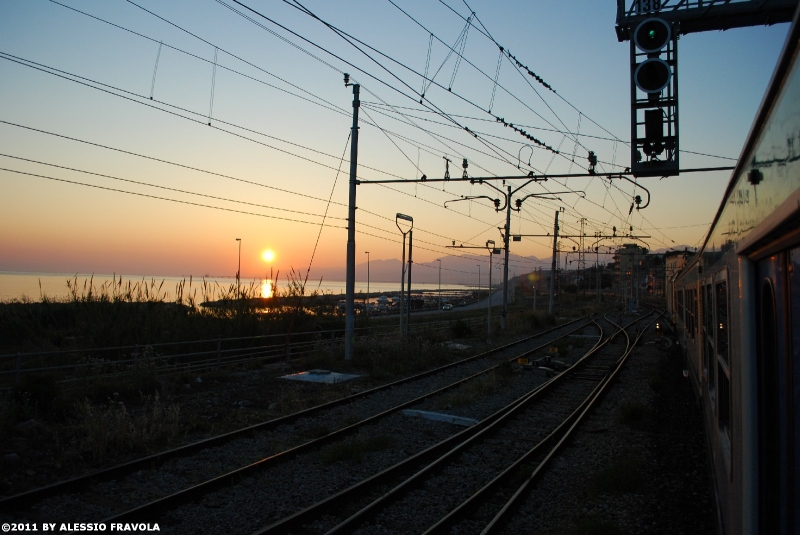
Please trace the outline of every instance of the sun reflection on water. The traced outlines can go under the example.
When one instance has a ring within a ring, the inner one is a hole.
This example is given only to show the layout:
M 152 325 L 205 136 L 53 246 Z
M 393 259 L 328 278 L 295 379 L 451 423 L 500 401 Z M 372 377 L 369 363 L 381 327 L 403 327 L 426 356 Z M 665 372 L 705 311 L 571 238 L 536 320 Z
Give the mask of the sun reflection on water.
M 273 281 L 270 279 L 263 279 L 261 286 L 261 296 L 264 298 L 269 298 L 273 296 Z

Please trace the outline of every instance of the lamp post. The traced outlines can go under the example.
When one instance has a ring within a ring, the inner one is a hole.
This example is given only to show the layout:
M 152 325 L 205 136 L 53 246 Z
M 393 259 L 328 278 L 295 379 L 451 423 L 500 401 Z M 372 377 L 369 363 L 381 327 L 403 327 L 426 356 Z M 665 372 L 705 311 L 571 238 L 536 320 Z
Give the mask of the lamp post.
M 443 312 L 442 311 L 441 296 L 441 259 L 437 259 L 438 263 L 439 263 L 438 280 L 438 305 L 439 313 Z
M 487 342 L 491 342 L 491 334 L 492 322 L 491 315 L 492 283 L 492 256 L 496 249 L 494 240 L 487 240 L 486 246 L 489 251 L 490 264 L 489 277 L 488 317 L 487 338 Z
M 498 198 L 493 198 L 485 195 L 473 196 L 463 196 L 459 199 L 444 202 L 446 208 L 449 202 L 467 201 L 472 199 L 485 198 L 493 202 L 496 212 L 506 211 L 505 227 L 498 227 L 504 240 L 505 259 L 503 273 L 503 305 L 501 317 L 501 329 L 506 329 L 508 302 L 508 272 L 510 228 L 510 219 L 511 209 L 520 212 L 524 201 L 531 197 L 562 200 L 554 195 L 570 193 L 578 193 L 585 196 L 584 192 L 572 190 L 559 192 L 535 193 L 513 200 L 514 207 L 512 207 L 512 195 L 518 192 L 533 182 L 543 181 L 542 177 L 534 177 L 514 189 L 509 184 L 506 191 L 482 179 L 470 179 L 471 184 L 477 183 L 486 185 L 497 191 L 504 198 L 504 203 Z M 556 218 L 556 230 L 554 236 L 554 253 L 552 274 L 553 278 L 557 267 L 555 263 L 555 251 L 557 236 L 557 215 Z M 551 291 L 551 315 L 553 312 L 553 291 Z
M 236 279 L 237 279 L 237 294 L 239 298 L 241 298 L 240 285 L 240 277 L 241 255 L 241 238 L 235 238 L 238 243 L 238 259 Z
M 365 303 L 365 308 L 367 316 L 368 318 L 369 316 L 369 300 L 370 294 L 369 290 L 370 282 L 370 252 L 366 250 L 365 254 L 367 254 L 368 258 L 368 278 L 367 291 Z
M 481 283 L 481 268 L 480 264 L 477 265 L 478 269 L 478 275 L 479 273 L 478 282 L 478 287 L 477 285 L 478 293 L 478 298 L 480 297 Z
M 401 277 L 400 314 L 400 334 L 402 338 L 405 335 L 404 322 L 405 282 L 405 249 L 406 235 L 409 234 L 409 271 L 408 275 L 409 289 L 409 297 L 410 295 L 410 284 L 411 280 L 410 275 L 411 253 L 411 233 L 413 229 L 413 217 L 404 214 L 398 213 L 396 215 L 396 225 L 402 234 L 403 236 L 403 249 L 402 254 Z M 405 232 L 399 223 L 400 220 L 407 221 L 411 225 Z M 410 301 L 408 307 L 410 311 Z M 410 312 L 409 314 L 409 321 L 410 319 Z

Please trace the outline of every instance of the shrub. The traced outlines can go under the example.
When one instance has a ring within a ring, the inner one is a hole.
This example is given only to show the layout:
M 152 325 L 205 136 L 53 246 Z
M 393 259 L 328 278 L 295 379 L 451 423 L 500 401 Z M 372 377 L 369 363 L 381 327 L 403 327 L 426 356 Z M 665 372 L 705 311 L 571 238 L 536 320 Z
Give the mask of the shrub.
M 12 393 L 12 399 L 19 405 L 24 406 L 47 415 L 54 407 L 60 396 L 60 388 L 54 377 L 50 375 L 38 374 L 26 374 L 21 377 L 20 383 L 13 388 Z
M 468 323 L 463 320 L 459 319 L 452 326 L 452 331 L 453 337 L 458 338 L 464 338 L 468 337 L 472 335 L 472 328 Z
M 122 402 L 110 401 L 106 404 L 94 405 L 87 399 L 77 402 L 74 407 L 78 426 L 81 434 L 79 438 L 81 449 L 91 454 L 94 459 L 102 459 L 111 452 L 119 450 L 150 450 L 152 446 L 171 445 L 179 436 L 179 407 L 175 405 L 164 405 L 157 394 L 151 398 L 144 397 L 145 406 L 140 415 L 132 415 Z

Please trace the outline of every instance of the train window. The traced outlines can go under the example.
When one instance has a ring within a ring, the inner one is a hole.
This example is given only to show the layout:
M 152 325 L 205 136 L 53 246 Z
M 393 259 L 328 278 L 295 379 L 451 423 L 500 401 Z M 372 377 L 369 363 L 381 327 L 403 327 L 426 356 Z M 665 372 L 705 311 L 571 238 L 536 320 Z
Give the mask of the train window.
M 730 467 L 731 455 L 730 457 L 731 439 L 732 435 L 731 430 L 730 403 L 731 405 L 730 376 L 730 371 L 720 359 L 717 362 L 717 408 L 718 428 L 720 436 L 720 444 L 725 455 L 726 462 Z
M 715 379 L 715 356 L 713 341 L 714 330 L 713 329 L 713 295 L 711 289 L 711 284 L 705 284 L 701 286 L 700 299 L 701 311 L 702 317 L 701 334 L 700 338 L 703 351 L 703 363 L 702 365 L 708 388 L 709 394 L 712 400 L 711 408 L 715 408 L 713 401 L 715 397 L 716 384 Z
M 728 347 L 729 343 L 728 326 L 728 301 L 727 280 L 716 282 L 715 290 L 716 296 L 716 323 L 715 321 L 717 355 L 728 365 Z
M 758 329 L 756 330 L 759 354 L 757 359 L 759 370 L 759 410 L 760 444 L 761 502 L 760 520 L 762 524 L 760 533 L 779 533 L 781 471 L 780 458 L 780 408 L 779 387 L 780 383 L 778 359 L 778 331 L 774 290 L 770 279 L 765 279 L 762 285 L 760 300 Z

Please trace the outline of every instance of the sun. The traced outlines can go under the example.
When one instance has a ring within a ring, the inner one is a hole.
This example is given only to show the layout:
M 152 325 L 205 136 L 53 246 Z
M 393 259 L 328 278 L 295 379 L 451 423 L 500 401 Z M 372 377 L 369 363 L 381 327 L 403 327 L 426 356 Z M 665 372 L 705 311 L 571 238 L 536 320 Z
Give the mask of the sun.
M 275 254 L 271 249 L 267 249 L 262 252 L 262 259 L 266 262 L 271 262 L 275 259 Z

